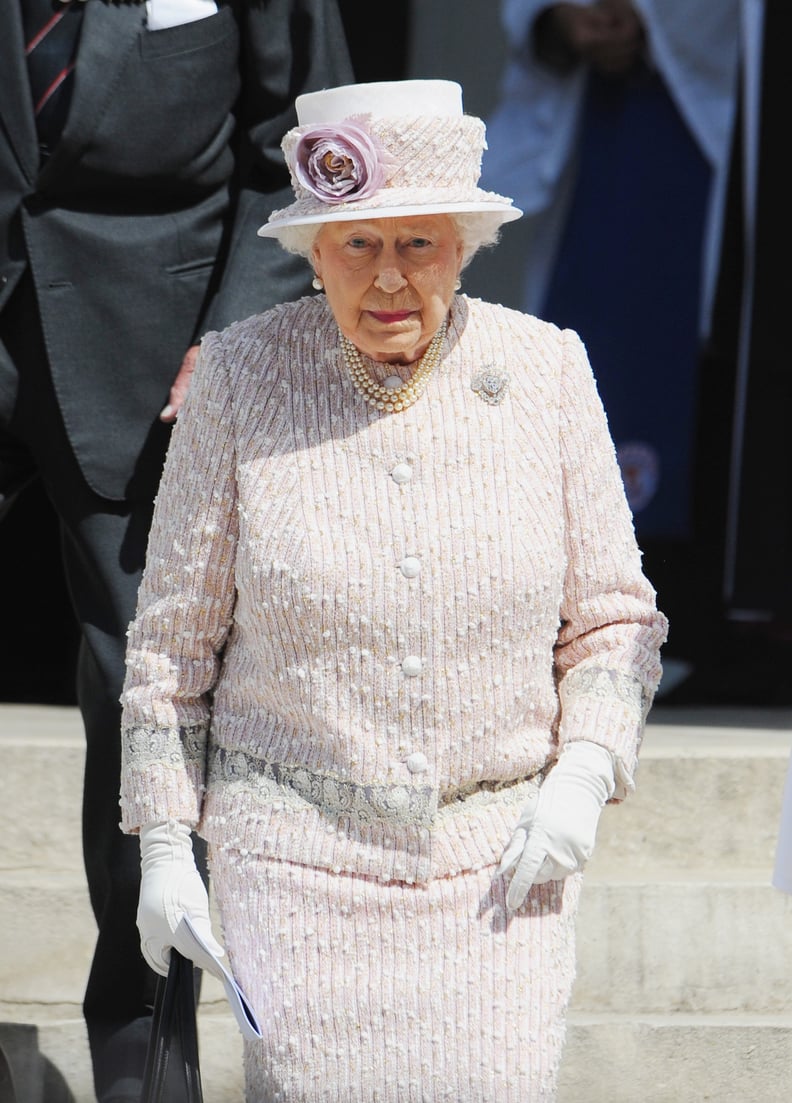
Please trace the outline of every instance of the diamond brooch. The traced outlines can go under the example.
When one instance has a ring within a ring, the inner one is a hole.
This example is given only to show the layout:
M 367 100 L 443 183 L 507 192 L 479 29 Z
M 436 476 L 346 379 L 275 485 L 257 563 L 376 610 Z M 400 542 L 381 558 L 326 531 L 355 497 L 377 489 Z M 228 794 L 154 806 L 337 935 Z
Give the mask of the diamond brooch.
M 498 405 L 504 400 L 509 386 L 509 375 L 489 366 L 471 378 L 471 389 L 485 402 L 491 405 Z

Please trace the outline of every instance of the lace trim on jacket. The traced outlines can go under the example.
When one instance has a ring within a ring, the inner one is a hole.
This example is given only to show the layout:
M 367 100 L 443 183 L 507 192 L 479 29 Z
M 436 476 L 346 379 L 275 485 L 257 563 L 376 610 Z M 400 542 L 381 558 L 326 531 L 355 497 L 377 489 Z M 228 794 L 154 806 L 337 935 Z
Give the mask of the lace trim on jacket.
M 642 681 L 636 676 L 614 669 L 590 666 L 585 666 L 571 670 L 564 678 L 559 685 L 559 693 L 563 703 L 582 697 L 593 697 L 603 701 L 617 701 L 628 708 L 644 721 L 651 705 L 653 696 Z
M 177 728 L 163 728 L 151 726 L 128 728 L 122 732 L 124 756 L 135 771 L 143 771 L 154 764 L 174 769 L 195 766 L 204 767 L 208 737 L 208 728 L 204 722 L 192 725 L 184 725 Z
M 268 762 L 241 751 L 229 751 L 224 748 L 215 748 L 210 759 L 209 787 L 232 784 L 239 787 L 261 804 L 277 803 L 299 811 L 309 805 L 334 818 L 348 817 L 360 824 L 388 823 L 429 828 L 453 813 L 494 802 L 518 804 L 526 800 L 526 789 L 538 785 L 540 773 L 513 781 L 483 781 L 440 792 L 430 785 L 360 783 L 340 778 L 335 775 L 312 771 L 304 766 Z

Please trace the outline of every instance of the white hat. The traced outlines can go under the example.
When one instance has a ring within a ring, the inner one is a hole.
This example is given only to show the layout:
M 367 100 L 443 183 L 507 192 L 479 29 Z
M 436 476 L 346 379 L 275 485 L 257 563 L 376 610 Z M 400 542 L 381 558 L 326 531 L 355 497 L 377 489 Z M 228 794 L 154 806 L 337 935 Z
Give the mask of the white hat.
M 295 100 L 299 125 L 285 135 L 282 144 L 296 198 L 290 206 L 274 212 L 258 232 L 262 237 L 277 237 L 281 229 L 291 226 L 374 217 L 380 218 L 443 213 L 494 213 L 502 223 L 521 217 L 511 199 L 478 188 L 482 154 L 486 147 L 484 123 L 478 117 L 463 115 L 461 85 L 446 80 L 410 80 L 349 85 L 302 95 Z

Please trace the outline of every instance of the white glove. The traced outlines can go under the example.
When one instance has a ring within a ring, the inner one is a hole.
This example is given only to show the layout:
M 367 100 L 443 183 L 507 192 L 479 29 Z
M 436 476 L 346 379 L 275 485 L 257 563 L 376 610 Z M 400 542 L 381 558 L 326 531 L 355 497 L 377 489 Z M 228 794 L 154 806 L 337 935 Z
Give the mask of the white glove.
M 174 820 L 145 824 L 140 830 L 141 864 L 142 876 L 137 918 L 143 956 L 154 971 L 162 975 L 167 975 L 172 947 L 203 969 L 218 975 L 218 965 L 210 955 L 223 956 L 224 950 L 213 936 L 209 912 L 208 894 L 195 864 L 189 826 Z M 186 916 L 211 953 L 202 952 L 183 921 Z
M 593 851 L 598 823 L 602 809 L 615 790 L 613 758 L 605 748 L 589 741 L 576 741 L 565 745 L 557 762 L 540 787 L 537 798 L 525 807 L 510 841 L 503 854 L 498 870 L 501 875 L 513 870 L 507 897 L 507 907 L 514 911 L 522 905 L 533 885 L 562 879 L 583 867 Z

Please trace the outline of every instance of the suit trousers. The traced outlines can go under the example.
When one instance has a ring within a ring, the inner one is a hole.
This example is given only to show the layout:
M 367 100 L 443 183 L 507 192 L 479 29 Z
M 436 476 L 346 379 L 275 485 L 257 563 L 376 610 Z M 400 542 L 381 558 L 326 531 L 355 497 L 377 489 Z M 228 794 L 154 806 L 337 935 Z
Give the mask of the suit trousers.
M 40 477 L 59 518 L 63 561 L 70 597 L 81 631 L 77 676 L 77 696 L 85 728 L 86 752 L 83 796 L 83 853 L 91 904 L 99 931 L 83 1004 L 92 1058 L 97 1098 L 103 1103 L 139 1099 L 156 979 L 141 955 L 136 920 L 140 878 L 139 842 L 119 830 L 120 746 L 120 695 L 123 687 L 127 625 L 134 616 L 156 486 L 136 488 L 135 500 L 111 501 L 99 496 L 88 487 L 69 445 L 48 366 L 32 281 L 25 275 L 0 315 L 0 515 L 29 479 Z

